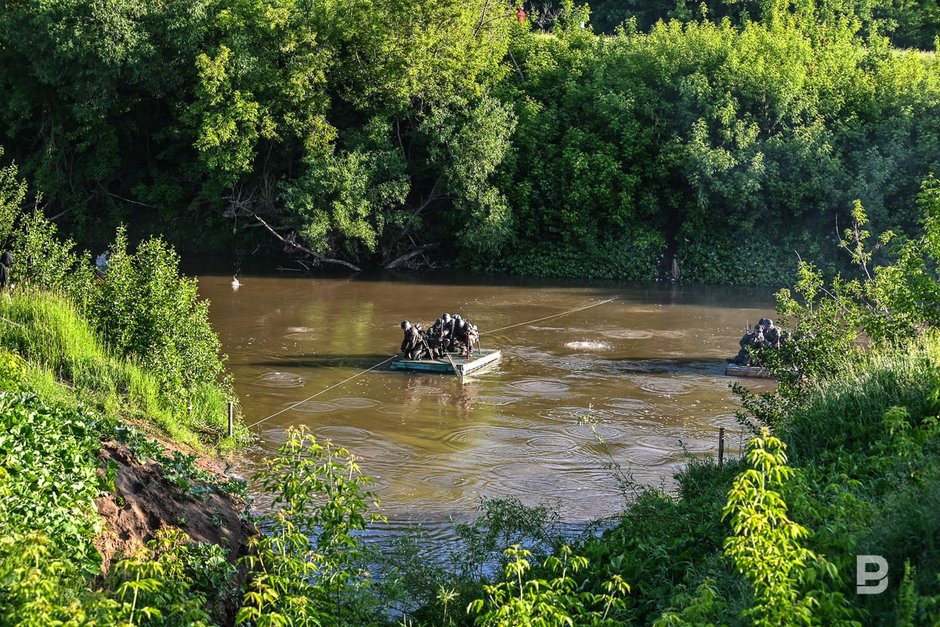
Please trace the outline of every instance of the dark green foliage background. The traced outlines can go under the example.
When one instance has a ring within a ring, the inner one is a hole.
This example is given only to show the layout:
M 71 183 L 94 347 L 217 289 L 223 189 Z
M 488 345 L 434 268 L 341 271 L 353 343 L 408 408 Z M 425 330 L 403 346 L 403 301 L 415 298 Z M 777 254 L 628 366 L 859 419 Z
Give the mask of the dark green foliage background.
M 339 258 L 363 267 L 384 266 L 419 248 L 436 263 L 533 275 L 649 279 L 667 274 L 674 258 L 684 281 L 765 284 L 782 282 L 797 254 L 820 260 L 838 220 L 846 224 L 853 200 L 862 200 L 876 228 L 915 232 L 911 208 L 920 181 L 937 168 L 940 145 L 940 67 L 933 51 L 940 17 L 935 3 L 874 0 L 763 0 L 690 4 L 612 2 L 528 6 L 528 22 L 519 24 L 513 6 L 488 2 L 250 0 L 88 2 L 17 0 L 0 8 L 0 142 L 40 193 L 46 210 L 82 243 L 104 247 L 117 223 L 130 223 L 132 239 L 158 233 L 187 249 L 246 252 L 282 246 L 263 228 L 244 229 L 259 217 L 318 259 Z

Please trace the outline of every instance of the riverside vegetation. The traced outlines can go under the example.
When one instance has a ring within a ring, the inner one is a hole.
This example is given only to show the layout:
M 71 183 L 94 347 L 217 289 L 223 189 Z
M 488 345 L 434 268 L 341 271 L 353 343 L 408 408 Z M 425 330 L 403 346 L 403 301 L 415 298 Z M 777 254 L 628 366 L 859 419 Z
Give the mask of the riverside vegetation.
M 0 7 L 0 138 L 44 196 L 43 206 L 78 240 L 100 247 L 119 222 L 131 223 L 142 233 L 159 232 L 190 248 L 255 252 L 261 244 L 285 247 L 315 263 L 392 268 L 426 263 L 537 275 L 653 279 L 676 267 L 685 281 L 767 284 L 789 281 L 794 249 L 830 268 L 842 262 L 829 245 L 835 223 L 847 224 L 852 201 L 861 199 L 876 229 L 915 233 L 914 201 L 920 181 L 937 168 L 940 151 L 940 69 L 934 50 L 940 14 L 933 0 L 714 0 L 697 5 L 686 0 L 528 3 L 525 23 L 517 19 L 517 4 L 487 0 L 186 0 L 97 2 L 21 0 Z M 601 36 L 592 31 L 591 9 L 597 14 Z
M 190 280 L 178 276 L 175 254 L 159 240 L 148 240 L 131 253 L 120 230 L 111 248 L 113 264 L 101 278 L 41 214 L 20 209 L 25 190 L 12 167 L 0 178 L 0 222 L 19 260 L 16 290 L 0 297 L 0 422 L 0 502 L 0 616 L 5 625 L 181 625 L 235 623 L 247 625 L 689 625 L 936 624 L 940 619 L 940 550 L 936 545 L 940 505 L 940 180 L 926 178 L 918 195 L 921 229 L 917 237 L 869 233 L 867 212 L 858 202 L 838 243 L 856 267 L 852 276 L 827 278 L 809 262 L 800 263 L 796 285 L 777 294 L 781 317 L 795 321 L 790 342 L 768 358 L 781 383 L 776 393 L 756 396 L 741 389 L 741 420 L 754 434 L 744 458 L 723 463 L 693 459 L 679 475 L 677 493 L 635 489 L 630 505 L 606 532 L 573 540 L 554 532 L 550 511 L 511 499 L 484 501 L 482 517 L 462 527 L 450 561 L 427 560 L 413 537 L 383 555 L 364 545 L 359 533 L 379 516 L 369 481 L 350 452 L 296 430 L 257 478 L 274 499 L 244 557 L 233 565 L 219 545 L 189 542 L 184 523 L 166 525 L 138 552 L 118 558 L 104 578 L 93 542 L 102 529 L 94 498 L 113 491 L 114 469 L 99 458 L 103 439 L 123 441 L 139 458 L 156 457 L 176 484 L 192 487 L 202 478 L 185 456 L 168 456 L 128 420 L 204 447 L 231 446 L 211 405 L 232 396 L 217 342 Z M 859 554 L 883 555 L 890 567 L 888 590 L 879 595 L 855 595 L 855 557 Z M 242 491 L 234 482 L 219 482 L 213 489 Z
M 6 144 L 46 196 L 30 195 L 14 164 L 0 168 L 0 240 L 13 247 L 16 288 L 0 302 L 0 623 L 31 625 L 470 625 L 940 624 L 940 276 L 940 183 L 936 180 L 938 77 L 934 53 L 892 48 L 886 28 L 899 44 L 927 47 L 935 17 L 927 4 L 780 1 L 664 6 L 661 14 L 677 18 L 648 27 L 639 14 L 612 37 L 592 34 L 587 10 L 566 2 L 520 25 L 511 10 L 486 2 L 127 1 L 119 3 L 19 1 L 0 7 L 0 125 Z M 691 459 L 674 494 L 622 484 L 632 503 L 604 533 L 571 539 L 554 532 L 552 512 L 511 499 L 485 501 L 478 521 L 461 527 L 450 561 L 431 562 L 413 537 L 383 555 L 370 550 L 359 535 L 381 512 L 353 453 L 295 431 L 257 479 L 274 500 L 237 564 L 221 545 L 190 542 L 184 519 L 162 527 L 142 549 L 104 565 L 94 543 L 103 530 L 95 499 L 115 493 L 116 468 L 101 456 L 103 441 L 121 442 L 140 460 L 155 459 L 170 482 L 195 500 L 210 490 L 243 494 L 245 486 L 197 471 L 191 456 L 167 453 L 148 436 L 160 434 L 202 450 L 230 450 L 249 439 L 243 426 L 227 439 L 221 407 L 235 396 L 194 282 L 179 275 L 177 254 L 162 238 L 146 238 L 134 248 L 119 221 L 177 220 L 180 242 L 195 228 L 221 234 L 246 222 L 263 225 L 314 259 L 389 266 L 418 251 L 463 266 L 546 274 L 654 277 L 662 255 L 675 256 L 687 279 L 774 282 L 787 249 L 803 250 L 793 286 L 778 293 L 780 318 L 792 321 L 792 341 L 768 360 L 781 385 L 774 394 L 755 396 L 740 388 L 741 422 L 754 432 L 745 457 L 723 463 Z M 108 273 L 96 277 L 90 260 L 43 215 L 55 209 L 82 240 L 109 219 L 115 223 Z M 856 554 L 882 555 L 889 564 L 889 588 L 879 596 L 855 594 Z M 844 227 L 830 247 L 820 241 L 838 216 Z

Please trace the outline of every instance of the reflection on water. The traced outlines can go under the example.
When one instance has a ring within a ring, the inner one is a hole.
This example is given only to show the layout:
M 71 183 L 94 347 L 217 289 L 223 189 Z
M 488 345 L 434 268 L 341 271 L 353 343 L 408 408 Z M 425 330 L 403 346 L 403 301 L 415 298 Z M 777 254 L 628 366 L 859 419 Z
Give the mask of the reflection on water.
M 686 454 L 715 454 L 718 428 L 727 427 L 732 454 L 743 441 L 733 415 L 736 407 L 723 372 L 726 358 L 734 355 L 743 327 L 772 312 L 770 297 L 737 290 L 706 288 L 553 285 L 521 281 L 453 284 L 442 281 L 398 281 L 243 277 L 241 289 L 233 293 L 229 277 L 201 277 L 200 289 L 212 302 L 211 318 L 222 339 L 249 424 L 278 412 L 380 362 L 398 348 L 401 319 L 430 323 L 444 311 L 460 313 L 480 326 L 483 346 L 503 348 L 505 358 L 495 369 L 463 383 L 451 376 L 401 373 L 379 368 L 257 425 L 259 444 L 246 454 L 241 471 L 248 474 L 285 439 L 285 428 L 301 424 L 360 455 L 364 471 L 378 479 L 376 489 L 391 527 L 417 520 L 428 525 L 472 517 L 480 498 L 513 495 L 530 504 L 545 502 L 557 506 L 564 520 L 575 523 L 616 514 L 624 505 L 615 478 L 604 466 L 613 459 L 642 484 L 666 484 Z M 568 310 L 615 296 L 619 299 L 595 308 L 493 334 L 486 331 Z M 601 446 L 584 418 L 589 417 L 606 446 Z M 748 386 L 766 389 L 769 383 L 749 381 Z

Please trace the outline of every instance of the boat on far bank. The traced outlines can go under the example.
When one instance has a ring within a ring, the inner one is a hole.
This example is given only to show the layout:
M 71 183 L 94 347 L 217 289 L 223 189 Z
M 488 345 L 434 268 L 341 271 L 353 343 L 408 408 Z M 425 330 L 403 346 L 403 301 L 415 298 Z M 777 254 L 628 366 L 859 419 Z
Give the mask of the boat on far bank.
M 413 360 L 404 358 L 400 356 L 395 358 L 390 365 L 392 369 L 408 371 L 425 372 L 447 374 L 453 374 L 461 378 L 478 373 L 495 365 L 501 360 L 502 355 L 500 350 L 494 349 L 481 349 L 469 357 L 462 353 L 448 353 L 442 358 Z

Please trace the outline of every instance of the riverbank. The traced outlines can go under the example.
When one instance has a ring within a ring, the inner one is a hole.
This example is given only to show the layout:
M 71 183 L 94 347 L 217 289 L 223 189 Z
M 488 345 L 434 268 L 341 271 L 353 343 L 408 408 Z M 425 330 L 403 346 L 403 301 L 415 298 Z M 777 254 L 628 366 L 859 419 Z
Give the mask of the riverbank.
M 64 7 L 15 4 L 0 17 L 7 44 L 0 51 L 0 78 L 15 105 L 0 111 L 0 132 L 8 152 L 41 187 L 49 211 L 98 254 L 120 222 L 135 224 L 134 240 L 159 232 L 187 250 L 214 251 L 228 260 L 233 274 L 241 261 L 265 250 L 299 255 L 306 266 L 345 268 L 457 267 L 537 276 L 651 279 L 669 277 L 692 283 L 775 285 L 788 279 L 795 255 L 835 264 L 838 255 L 826 245 L 836 224 L 846 224 L 855 198 L 866 203 L 876 226 L 914 235 L 917 227 L 911 208 L 920 181 L 937 166 L 940 80 L 931 27 L 938 20 L 928 1 L 906 3 L 901 22 L 883 17 L 898 10 L 879 0 L 876 20 L 868 3 L 842 2 L 838 11 L 768 2 L 744 10 L 718 3 L 702 13 L 666 1 L 610 36 L 593 33 L 589 7 L 558 1 L 521 17 L 506 3 L 494 12 L 489 0 L 419 4 L 404 12 L 395 2 L 354 2 L 323 7 L 290 1 L 273 19 L 266 5 L 227 3 L 191 13 L 141 0 L 105 9 L 85 0 Z M 100 41 L 127 39 L 127 48 L 102 49 Z M 916 37 L 886 36 L 900 24 Z
M 554 534 L 552 513 L 511 500 L 486 501 L 481 519 L 460 529 L 462 551 L 446 563 L 428 563 L 402 543 L 382 557 L 383 580 L 368 585 L 357 565 L 373 560 L 351 536 L 335 547 L 334 566 L 357 576 L 316 603 L 319 612 L 346 612 L 341 624 L 384 624 L 388 607 L 403 608 L 416 625 L 464 625 L 499 608 L 495 590 L 515 592 L 510 579 L 481 584 L 479 577 L 518 563 L 519 555 L 502 555 L 502 549 L 517 543 L 534 553 L 522 573 L 527 581 L 541 578 L 550 583 L 548 593 L 529 588 L 527 604 L 584 602 L 580 617 L 608 615 L 600 624 L 685 624 L 706 619 L 717 624 L 746 624 L 766 603 L 750 589 L 760 562 L 741 562 L 728 550 L 744 511 L 768 519 L 769 528 L 806 529 L 778 546 L 762 546 L 760 559 L 776 555 L 786 576 L 776 593 L 786 595 L 788 608 L 802 607 L 821 623 L 858 620 L 868 623 L 920 624 L 932 616 L 940 554 L 928 540 L 938 534 L 935 513 L 940 505 L 940 452 L 935 431 L 940 383 L 940 337 L 928 336 L 902 348 L 878 350 L 805 387 L 783 413 L 752 413 L 753 429 L 772 424 L 779 442 L 768 436 L 750 446 L 751 458 L 730 460 L 720 467 L 708 459 L 693 462 L 677 476 L 678 490 L 642 489 L 615 526 L 600 537 L 578 540 Z M 39 524 L 45 533 L 0 538 L 0 575 L 27 574 L 43 586 L 28 589 L 5 586 L 0 594 L 3 616 L 15 621 L 14 612 L 49 621 L 82 611 L 85 617 L 128 617 L 137 624 L 148 624 L 147 612 L 164 611 L 166 624 L 190 624 L 195 616 L 216 624 L 233 624 L 245 575 L 233 561 L 246 554 L 247 530 L 238 515 L 238 484 L 220 483 L 201 470 L 194 456 L 165 451 L 159 443 L 94 409 L 48 404 L 30 391 L 31 363 L 6 350 L 0 360 L 0 413 L 7 428 L 4 446 L 4 531 Z M 281 481 L 311 481 L 291 499 L 330 490 L 329 476 L 347 476 L 345 454 L 334 448 L 325 456 L 314 442 L 294 439 L 281 470 Z M 883 555 L 889 565 L 889 587 L 882 597 L 854 595 L 855 553 Z M 551 561 L 565 546 L 586 560 L 571 575 L 572 584 L 560 583 Z M 763 489 L 753 485 L 742 492 L 778 505 L 732 504 L 744 478 L 755 472 L 768 478 Z M 317 540 L 319 547 L 332 542 L 312 527 L 295 536 L 272 534 L 272 542 Z M 141 592 L 139 605 L 131 602 L 132 582 L 143 579 L 157 588 Z M 284 498 L 286 483 L 272 483 L 269 475 L 265 489 Z M 305 449 L 316 460 L 307 472 L 297 461 Z M 283 587 L 294 595 L 319 594 L 315 587 Z M 629 589 L 604 590 L 604 582 L 628 583 Z M 356 528 L 354 507 L 339 517 Z M 483 604 L 471 615 L 462 610 L 477 598 Z M 299 568 L 298 555 L 278 568 Z M 74 394 L 75 382 L 63 379 L 58 383 Z M 775 460 L 770 467 L 756 462 L 768 454 Z M 274 612 L 278 606 L 262 604 L 259 613 Z M 369 499 L 357 486 L 350 497 Z M 149 541 L 143 552 L 126 552 Z M 792 614 L 778 614 L 787 625 Z M 156 598 L 172 599 L 165 607 Z
M 233 445 L 212 438 L 194 417 L 178 411 L 160 391 L 157 375 L 144 365 L 119 358 L 103 344 L 70 300 L 47 292 L 26 290 L 0 296 L 0 419 L 4 425 L 0 438 L 0 497 L 3 503 L 0 525 L 0 616 L 6 624 L 45 624 L 65 619 L 113 621 L 141 616 L 146 608 L 132 603 L 128 587 L 143 577 L 156 577 L 153 589 L 171 599 L 174 577 L 207 577 L 199 586 L 204 602 L 193 605 L 221 624 L 231 624 L 240 602 L 239 590 L 247 571 L 239 563 L 254 529 L 247 523 L 247 494 L 244 482 L 220 473 L 228 466 L 213 453 Z M 184 560 L 184 571 L 176 574 L 165 570 L 169 561 Z
M 14 259 L 8 269 L 10 284 L 0 294 L 0 589 L 0 624 L 232 624 L 241 602 L 240 589 L 247 571 L 243 559 L 254 530 L 248 521 L 245 482 L 218 474 L 218 455 L 233 451 L 248 440 L 248 431 L 238 420 L 230 436 L 225 405 L 236 403 L 216 336 L 207 322 L 208 304 L 198 299 L 196 282 L 179 274 L 177 254 L 160 239 L 149 239 L 131 250 L 121 229 L 109 249 L 107 268 L 96 267 L 39 212 L 27 213 L 21 205 L 25 188 L 13 167 L 0 170 L 0 233 Z

